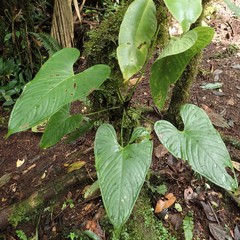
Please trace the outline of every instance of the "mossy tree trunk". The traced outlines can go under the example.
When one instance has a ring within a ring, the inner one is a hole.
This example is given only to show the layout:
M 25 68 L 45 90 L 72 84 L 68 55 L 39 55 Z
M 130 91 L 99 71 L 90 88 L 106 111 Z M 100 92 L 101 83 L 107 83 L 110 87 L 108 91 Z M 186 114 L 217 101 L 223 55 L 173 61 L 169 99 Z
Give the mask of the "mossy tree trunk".
M 90 98 L 92 109 L 90 109 L 95 112 L 100 110 L 111 109 L 103 114 L 101 117 L 113 124 L 116 130 L 120 130 L 122 127 L 131 132 L 132 127 L 137 125 L 139 119 L 134 118 L 129 109 L 131 98 L 131 87 L 124 85 L 121 72 L 118 63 L 116 55 L 116 50 L 118 46 L 118 36 L 121 23 L 125 13 L 128 7 L 133 0 L 129 0 L 119 7 L 117 11 L 102 22 L 98 28 L 89 33 L 89 40 L 85 44 L 85 48 L 84 55 L 86 56 L 87 66 L 90 66 L 101 63 L 109 65 L 112 70 L 111 78 L 102 86 L 101 90 L 95 91 Z M 156 43 L 160 48 L 165 45 L 169 38 L 168 30 L 169 22 L 169 14 L 163 0 L 156 0 L 155 2 L 157 10 L 157 18 L 159 26 L 159 32 Z M 118 109 L 110 110 L 115 107 L 119 107 Z M 124 119 L 122 120 L 124 114 Z
M 199 53 L 193 57 L 188 65 L 185 70 L 181 77 L 177 82 L 174 87 L 173 90 L 170 103 L 165 118 L 171 122 L 171 123 L 180 128 L 182 128 L 182 121 L 180 115 L 180 110 L 183 105 L 189 100 L 190 93 L 190 89 L 193 82 L 196 78 L 198 71 L 199 64 L 201 63 L 202 57 L 202 53 Z M 206 6 L 210 1 L 211 0 L 203 0 L 202 5 L 203 3 L 203 12 L 202 14 L 197 21 L 197 22 L 192 25 L 191 28 L 192 29 L 198 26 L 200 26 L 204 16 L 204 10 Z
M 50 200 L 55 199 L 65 192 L 69 189 L 81 184 L 86 184 L 90 182 L 90 178 L 96 178 L 96 174 L 94 173 L 90 176 L 86 170 L 83 168 L 67 174 L 56 179 L 45 186 L 39 189 L 34 192 L 26 199 L 22 201 L 4 208 L 0 209 L 0 230 L 3 230 L 9 226 L 10 224 L 16 227 L 20 222 L 28 220 L 32 218 L 37 215 L 33 213 L 44 208 L 44 207 Z

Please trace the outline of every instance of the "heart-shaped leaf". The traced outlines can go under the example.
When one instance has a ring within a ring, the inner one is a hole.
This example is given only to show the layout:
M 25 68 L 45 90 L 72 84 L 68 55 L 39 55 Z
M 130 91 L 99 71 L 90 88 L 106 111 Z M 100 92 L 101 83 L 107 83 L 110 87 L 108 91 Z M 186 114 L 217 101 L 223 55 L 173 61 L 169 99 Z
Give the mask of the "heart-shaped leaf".
M 180 23 L 183 30 L 183 32 L 187 32 L 190 28 L 191 24 L 195 22 L 199 17 L 201 15 L 202 9 L 202 0 L 164 0 L 165 3 L 167 7 L 176 20 Z
M 115 228 L 120 229 L 122 225 L 126 222 L 130 214 L 143 184 L 152 159 L 152 143 L 149 139 L 149 133 L 145 130 L 141 130 L 144 128 L 138 128 L 134 131 L 132 141 L 137 139 L 136 143 L 129 143 L 127 146 L 123 147 L 118 144 L 116 133 L 113 127 L 108 124 L 103 124 L 97 130 L 94 147 L 96 166 L 99 184 L 105 208 L 110 219 Z M 139 133 L 140 140 L 136 138 Z
M 153 65 L 151 69 L 151 74 L 150 83 L 151 91 L 154 102 L 159 109 L 163 108 L 168 92 L 169 86 L 174 83 L 179 79 L 187 65 L 193 56 L 197 54 L 202 49 L 209 44 L 212 39 L 214 34 L 214 30 L 209 27 L 198 27 L 185 34 L 177 41 L 170 41 L 170 48 L 168 45 L 163 52 L 164 57 L 160 57 Z M 189 49 L 187 51 L 181 52 L 185 49 Z M 195 41 L 194 45 L 191 44 Z M 197 34 L 197 40 L 195 39 Z M 181 42 L 183 46 L 180 45 Z
M 190 31 L 186 33 L 181 36 L 177 37 L 172 37 L 167 45 L 163 50 L 160 56 L 160 58 L 163 58 L 169 56 L 178 54 L 186 51 L 192 47 L 196 42 L 198 38 L 198 34 L 197 31 L 193 30 Z
M 124 80 L 127 80 L 136 73 L 142 68 L 146 60 L 148 52 L 148 49 L 151 44 L 152 39 L 156 31 L 157 26 L 156 13 L 156 9 L 153 0 L 135 0 L 129 7 L 126 12 L 123 20 L 120 27 L 119 38 L 119 46 L 117 49 L 117 56 L 120 68 L 122 72 Z
M 99 87 L 110 75 L 110 68 L 106 65 L 96 65 L 76 75 L 73 72 L 73 65 L 79 56 L 79 52 L 77 49 L 69 48 L 65 48 L 53 55 L 41 68 L 33 80 L 26 85 L 22 94 L 17 101 L 12 111 L 9 122 L 9 127 L 8 136 L 16 132 L 23 131 L 37 125 L 58 111 L 64 106 L 69 103 L 76 100 L 84 100 L 86 96 Z
M 83 119 L 83 116 L 79 114 L 71 116 L 69 112 L 69 105 L 67 105 L 61 109 L 56 113 L 52 115 L 48 122 L 47 126 L 41 139 L 40 146 L 42 148 L 47 148 L 54 145 L 61 140 L 61 139 L 64 135 L 69 133 L 77 129 L 80 125 Z
M 171 123 L 163 120 L 156 122 L 154 128 L 157 135 L 162 144 L 176 157 L 188 161 L 192 169 L 204 176 L 217 185 L 229 190 L 233 190 L 237 188 L 237 184 L 236 179 L 232 178 L 227 172 L 225 167 L 229 167 L 234 172 L 229 154 L 226 147 L 219 134 L 213 126 L 207 115 L 203 110 L 192 104 L 187 104 L 182 107 L 180 114 L 185 127 L 183 131 L 180 131 L 174 127 Z

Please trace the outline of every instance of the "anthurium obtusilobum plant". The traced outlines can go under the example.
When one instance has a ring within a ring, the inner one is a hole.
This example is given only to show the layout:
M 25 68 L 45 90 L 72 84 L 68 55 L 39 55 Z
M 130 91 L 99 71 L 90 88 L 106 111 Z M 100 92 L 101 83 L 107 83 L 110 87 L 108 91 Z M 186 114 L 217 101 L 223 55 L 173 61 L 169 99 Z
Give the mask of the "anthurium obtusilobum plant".
M 101 85 L 110 75 L 110 68 L 104 64 L 96 65 L 78 74 L 73 74 L 73 65 L 79 56 L 79 50 L 67 48 L 61 50 L 52 56 L 42 67 L 34 79 L 27 84 L 21 96 L 16 103 L 10 116 L 8 136 L 14 133 L 28 129 L 48 119 L 48 124 L 41 140 L 41 147 L 45 148 L 53 145 L 60 140 L 62 136 L 78 128 L 83 121 L 85 115 L 77 115 L 71 116 L 69 112 L 69 104 L 76 100 L 84 100 L 93 90 L 98 89 Z M 149 132 L 144 127 L 139 127 L 134 130 L 128 142 L 123 145 L 123 130 L 118 138 L 118 135 L 111 124 L 102 124 L 97 131 L 94 146 L 95 159 L 99 185 L 107 214 L 115 229 L 120 230 L 129 217 L 144 181 L 151 162 L 152 152 L 153 147 Z M 160 141 L 175 157 L 185 159 L 195 171 L 201 174 L 217 185 L 232 191 L 237 187 L 237 181 L 226 172 L 227 166 L 233 173 L 233 169 L 229 154 L 222 140 L 203 110 L 191 104 L 183 106 L 181 113 L 184 124 L 184 130 L 180 131 L 168 122 L 164 121 L 156 121 L 154 128 Z M 183 28 L 183 34 L 177 37 L 173 37 L 165 47 L 159 57 L 153 64 L 151 69 L 150 86 L 153 99 L 156 106 L 161 110 L 164 105 L 170 85 L 177 82 L 191 59 L 205 47 L 209 44 L 214 34 L 213 28 L 207 27 L 199 27 L 189 30 L 191 25 L 201 15 L 201 0 L 191 1 L 190 7 L 186 8 L 187 0 L 165 0 L 167 7 Z M 120 28 L 119 37 L 119 45 L 117 49 L 117 57 L 123 76 L 123 84 L 127 83 L 132 76 L 142 70 L 146 64 L 154 47 L 155 39 L 158 33 L 155 3 L 151 0 L 134 0 L 126 12 Z M 123 100 L 127 101 L 132 96 L 126 95 Z M 123 120 L 127 110 L 123 109 Z M 132 95 L 132 88 L 128 93 Z
M 185 127 L 183 131 L 179 131 L 170 123 L 166 121 L 159 121 L 155 123 L 154 129 L 159 139 L 166 148 L 176 157 L 186 160 L 194 170 L 207 178 L 214 183 L 228 190 L 235 190 L 237 187 L 237 183 L 229 154 L 219 134 L 214 128 L 210 120 L 203 110 L 191 104 L 187 104 L 182 107 L 181 114 Z M 190 25 L 197 20 L 202 11 L 202 5 L 200 0 L 163 0 L 172 14 L 181 25 L 183 32 L 181 36 L 171 38 L 169 42 L 162 51 L 159 57 L 153 64 L 151 70 L 150 84 L 152 96 L 155 104 L 159 109 L 163 108 L 170 85 L 177 82 L 192 58 L 211 42 L 214 32 L 212 28 L 201 26 L 190 30 Z M 127 10 L 120 28 L 119 39 L 119 46 L 117 50 L 117 55 L 121 71 L 125 82 L 144 67 L 151 51 L 152 42 L 157 33 L 153 34 L 153 29 L 157 29 L 155 26 L 156 21 L 155 16 L 155 6 L 152 0 L 135 0 Z M 229 168 L 235 177 L 230 176 L 225 169 Z M 111 204 L 104 202 L 106 208 L 109 209 Z M 100 184 L 100 188 L 106 186 L 104 181 Z M 141 27 L 139 18 L 145 23 Z M 148 29 L 146 26 L 146 18 L 149 25 Z M 124 48 L 127 44 L 128 48 Z

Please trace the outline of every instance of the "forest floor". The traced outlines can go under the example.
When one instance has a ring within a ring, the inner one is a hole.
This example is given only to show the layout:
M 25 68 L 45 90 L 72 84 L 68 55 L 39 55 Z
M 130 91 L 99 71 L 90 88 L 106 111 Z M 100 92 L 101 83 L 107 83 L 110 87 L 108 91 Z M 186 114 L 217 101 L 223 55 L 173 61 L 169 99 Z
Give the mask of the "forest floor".
M 94 174 L 94 158 L 93 149 L 94 133 L 89 133 L 70 144 L 61 143 L 46 150 L 39 149 L 40 133 L 34 133 L 30 131 L 15 134 L 9 138 L 5 138 L 7 131 L 7 119 L 10 112 L 0 109 L 1 116 L 0 135 L 0 210 L 27 198 L 33 193 L 67 173 L 70 164 L 80 161 L 87 162 L 83 167 L 87 173 L 88 183 L 81 183 L 70 186 L 54 201 L 49 201 L 38 215 L 33 217 L 30 221 L 20 223 L 16 228 L 10 225 L 2 230 L 0 226 L 0 239 L 20 239 L 16 234 L 16 229 L 25 232 L 27 236 L 33 237 L 38 229 L 39 239 L 72 239 L 68 236 L 73 229 L 92 230 L 101 239 L 108 239 L 101 224 L 101 220 L 104 215 L 101 199 L 99 195 L 87 200 L 83 198 L 85 187 L 93 182 Z M 180 204 L 182 211 L 178 211 L 173 205 L 168 210 L 167 217 L 158 220 L 178 239 L 184 239 L 182 217 L 191 212 L 194 220 L 194 239 L 233 239 L 240 240 L 240 210 L 236 202 L 223 190 L 211 184 L 194 173 L 183 161 L 174 159 L 159 143 L 154 136 L 154 149 L 152 170 L 160 175 L 167 193 L 172 193 L 176 198 L 176 202 Z M 224 5 L 216 4 L 213 12 L 206 17 L 205 22 L 215 29 L 216 33 L 213 42 L 203 51 L 203 58 L 197 78 L 192 87 L 190 102 L 202 107 L 207 113 L 218 131 L 225 136 L 229 136 L 240 141 L 240 82 L 240 21 Z M 134 98 L 134 105 L 148 104 L 151 98 L 149 90 L 147 74 Z M 232 160 L 236 162 L 236 173 L 239 179 L 240 150 L 228 142 L 225 143 L 230 153 Z M 213 88 L 207 89 L 212 82 Z M 153 204 L 152 208 L 155 209 L 155 203 L 152 199 Z M 220 87 L 214 88 L 219 83 Z

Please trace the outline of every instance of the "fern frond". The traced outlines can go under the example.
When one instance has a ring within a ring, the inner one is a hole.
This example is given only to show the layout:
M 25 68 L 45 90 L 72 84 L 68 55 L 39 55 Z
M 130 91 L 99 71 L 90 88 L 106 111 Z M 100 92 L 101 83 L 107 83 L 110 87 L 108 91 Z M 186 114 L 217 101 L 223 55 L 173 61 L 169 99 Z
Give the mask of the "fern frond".
M 46 33 L 38 33 L 30 32 L 30 34 L 31 34 L 37 38 L 37 39 L 41 41 L 45 49 L 48 51 L 49 55 L 50 56 L 51 56 L 58 51 L 62 49 L 62 48 L 55 38 L 54 38 L 50 35 Z

